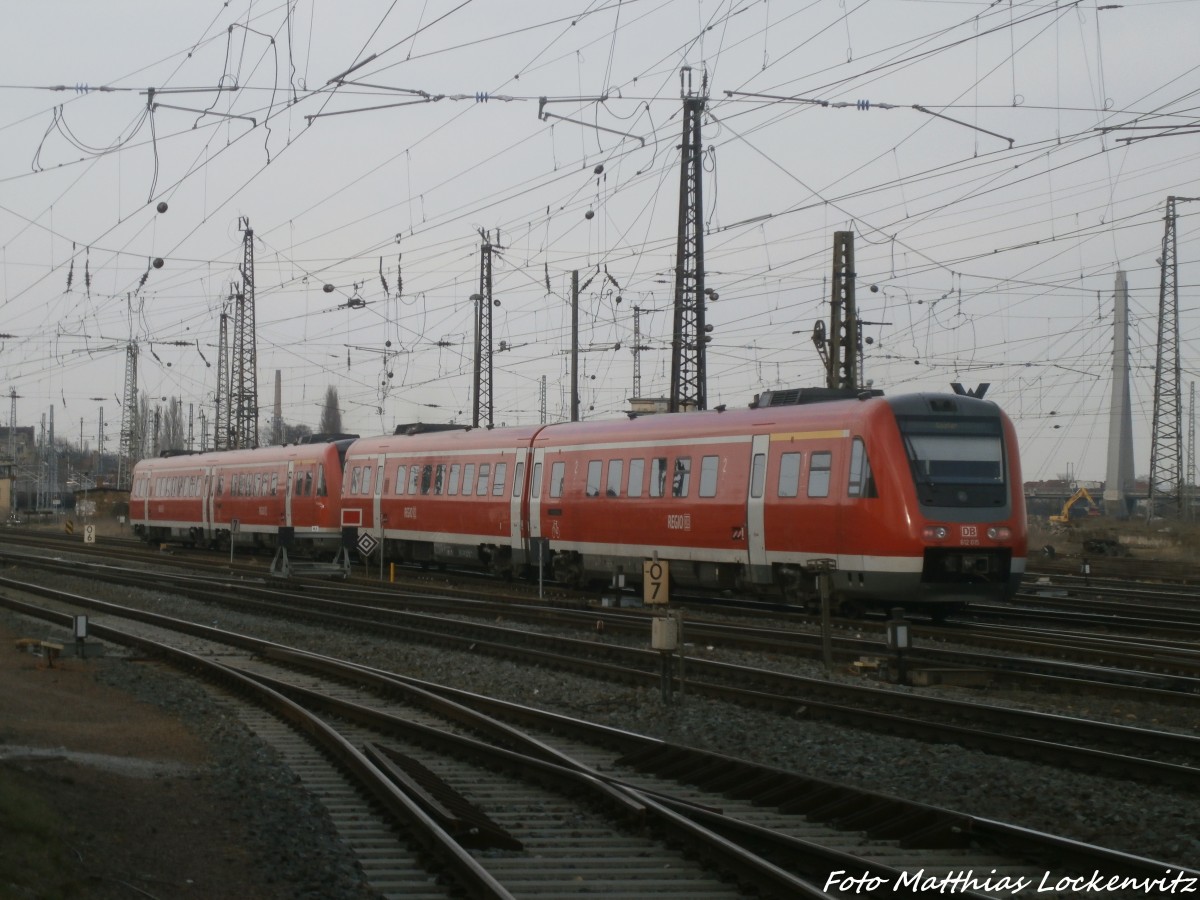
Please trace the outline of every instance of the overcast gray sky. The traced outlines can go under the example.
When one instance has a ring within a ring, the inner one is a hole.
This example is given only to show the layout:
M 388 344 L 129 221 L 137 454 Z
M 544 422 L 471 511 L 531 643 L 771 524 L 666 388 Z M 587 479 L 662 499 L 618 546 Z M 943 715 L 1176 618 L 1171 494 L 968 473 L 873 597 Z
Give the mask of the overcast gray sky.
M 212 419 L 219 317 L 241 266 L 243 216 L 255 232 L 259 399 L 268 425 L 276 370 L 282 373 L 284 420 L 316 426 L 327 385 L 338 387 L 347 429 L 374 434 L 408 421 L 471 420 L 473 316 L 482 228 L 503 247 L 495 262 L 495 415 L 498 425 L 538 422 L 540 378 L 548 377 L 547 418 L 566 418 L 570 271 L 582 272 L 582 406 L 586 418 L 620 415 L 633 391 L 634 306 L 640 308 L 642 395 L 669 391 L 672 281 L 678 213 L 681 69 L 710 96 L 704 126 L 707 283 L 720 297 L 707 307 L 709 405 L 743 406 L 759 390 L 820 383 L 820 362 L 809 338 L 815 320 L 827 318 L 833 231 L 855 231 L 860 314 L 869 323 L 865 375 L 890 394 L 983 382 L 1019 426 L 1027 478 L 1104 478 L 1115 271 L 1130 274 L 1137 472 L 1148 472 L 1163 217 L 1167 196 L 1199 196 L 1196 36 L 1200 34 L 1200 2 L 950 2 L 946 0 L 630 0 L 184 3 L 114 0 L 108 3 L 9 4 L 0 41 L 0 390 L 17 392 L 17 425 L 37 425 L 53 405 L 57 434 L 95 446 L 102 407 L 109 447 L 118 442 L 127 342 L 139 344 L 139 389 L 154 398 L 176 397 Z M 1184 410 L 1196 372 L 1198 204 L 1179 205 L 1178 245 Z

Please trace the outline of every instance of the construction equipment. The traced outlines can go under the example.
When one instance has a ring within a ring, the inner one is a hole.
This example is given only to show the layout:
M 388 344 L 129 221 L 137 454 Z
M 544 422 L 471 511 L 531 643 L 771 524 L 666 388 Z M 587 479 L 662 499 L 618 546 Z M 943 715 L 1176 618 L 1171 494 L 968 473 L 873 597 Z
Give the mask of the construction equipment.
M 1071 525 L 1071 510 L 1080 501 L 1086 501 L 1086 517 L 1100 517 L 1102 512 L 1086 488 L 1081 486 L 1065 502 L 1059 514 L 1049 516 L 1049 523 L 1059 525 Z

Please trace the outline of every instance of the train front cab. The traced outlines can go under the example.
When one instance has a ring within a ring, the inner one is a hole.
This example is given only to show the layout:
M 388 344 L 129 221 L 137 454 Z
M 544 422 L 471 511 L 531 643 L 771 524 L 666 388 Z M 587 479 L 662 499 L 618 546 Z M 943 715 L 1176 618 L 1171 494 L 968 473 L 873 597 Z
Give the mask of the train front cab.
M 891 401 L 907 469 L 906 493 L 916 501 L 910 517 L 922 543 L 921 570 L 913 596 L 918 606 L 934 609 L 960 607 L 974 600 L 1005 600 L 1015 592 L 1024 569 L 1026 543 L 1024 502 L 1015 432 L 1007 418 L 993 403 L 963 396 L 915 395 Z
M 836 607 L 849 614 L 897 606 L 941 615 L 975 600 L 1010 597 L 1023 573 L 1025 549 L 1023 498 L 1012 426 L 993 403 L 947 395 L 913 395 L 810 408 L 803 419 L 804 430 L 771 432 L 768 448 L 763 434 L 755 437 L 748 508 L 749 580 L 758 586 L 776 584 L 787 599 L 814 607 L 819 599 L 818 567 L 830 560 L 830 586 Z

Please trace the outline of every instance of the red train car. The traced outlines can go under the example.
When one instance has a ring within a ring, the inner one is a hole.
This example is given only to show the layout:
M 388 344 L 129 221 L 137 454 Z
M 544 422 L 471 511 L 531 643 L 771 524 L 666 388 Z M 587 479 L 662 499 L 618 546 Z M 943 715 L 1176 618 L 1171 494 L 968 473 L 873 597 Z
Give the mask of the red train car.
M 385 557 L 400 562 L 450 564 L 485 568 L 498 575 L 508 576 L 527 565 L 529 539 L 527 470 L 532 441 L 542 426 L 485 430 L 457 428 L 401 428 L 403 433 L 357 440 L 347 452 L 342 490 L 346 525 L 356 525 L 385 543 Z
M 129 516 L 135 532 L 149 542 L 178 541 L 194 545 L 227 546 L 231 543 L 273 548 L 292 539 L 308 548 L 340 547 L 342 538 L 341 497 L 343 458 L 354 438 L 345 435 L 342 439 L 242 450 L 171 454 L 140 461 L 133 469 Z
M 970 396 L 924 394 L 887 398 L 870 391 L 851 399 L 830 399 L 828 392 L 791 392 L 799 402 L 735 411 L 693 413 L 523 428 L 407 434 L 359 440 L 348 450 L 343 491 L 347 519 L 382 540 L 386 557 L 408 561 L 472 564 L 506 575 L 543 560 L 557 579 L 570 583 L 638 581 L 647 558 L 669 561 L 672 581 L 700 587 L 778 592 L 795 601 L 812 601 L 819 595 L 816 568 L 830 566 L 833 595 L 843 608 L 900 605 L 944 611 L 975 599 L 1011 596 L 1025 568 L 1025 513 L 1015 431 L 996 405 Z

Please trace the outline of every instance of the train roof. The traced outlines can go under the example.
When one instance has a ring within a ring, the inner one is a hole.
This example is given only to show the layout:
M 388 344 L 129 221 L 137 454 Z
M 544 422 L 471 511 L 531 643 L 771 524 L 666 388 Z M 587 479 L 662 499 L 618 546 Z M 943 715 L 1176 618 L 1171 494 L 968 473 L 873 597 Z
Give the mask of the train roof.
M 165 453 L 139 461 L 134 468 L 150 466 L 161 469 L 188 469 L 216 465 L 258 465 L 295 459 L 313 459 L 322 458 L 329 452 L 337 452 L 339 442 L 323 442 L 265 446 L 257 448 L 186 453 Z
M 352 456 L 382 452 L 420 452 L 428 450 L 482 450 L 528 444 L 545 425 L 532 425 L 501 428 L 466 428 L 462 426 L 439 428 L 361 438 L 354 442 L 349 451 Z

